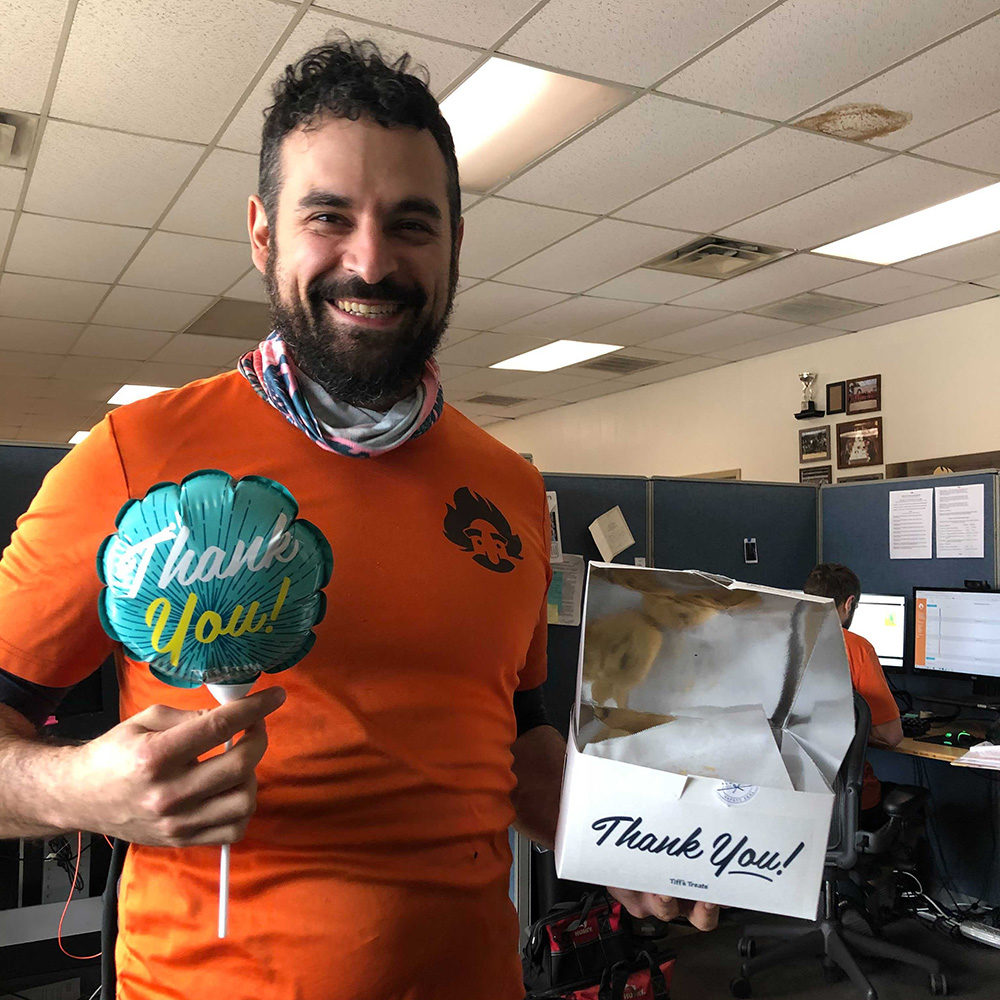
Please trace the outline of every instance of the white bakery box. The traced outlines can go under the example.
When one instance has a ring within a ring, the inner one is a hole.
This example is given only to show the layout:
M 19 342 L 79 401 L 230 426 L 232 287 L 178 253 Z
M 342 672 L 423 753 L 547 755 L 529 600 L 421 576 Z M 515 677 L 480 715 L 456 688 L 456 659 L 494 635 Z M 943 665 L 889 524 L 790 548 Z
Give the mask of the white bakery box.
M 588 569 L 575 706 L 570 729 L 555 853 L 559 877 L 811 919 L 816 915 L 833 802 L 831 788 L 854 731 L 853 694 L 840 623 L 832 600 L 732 581 L 709 573 L 591 563 Z

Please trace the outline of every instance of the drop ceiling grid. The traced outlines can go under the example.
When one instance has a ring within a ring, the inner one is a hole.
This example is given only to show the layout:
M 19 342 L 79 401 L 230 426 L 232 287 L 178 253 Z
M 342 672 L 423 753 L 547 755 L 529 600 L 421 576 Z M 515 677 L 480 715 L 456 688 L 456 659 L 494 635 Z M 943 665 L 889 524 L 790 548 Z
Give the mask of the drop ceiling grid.
M 123 346 L 110 347 L 109 343 L 125 344 L 126 330 L 143 343 L 136 343 L 134 351 L 146 355 L 139 360 L 147 373 L 189 375 L 196 370 L 204 372 L 221 366 L 206 364 L 171 365 L 149 360 L 154 354 L 173 351 L 186 359 L 189 357 L 181 348 L 200 342 L 176 339 L 186 336 L 182 331 L 220 300 L 220 295 L 237 295 L 262 303 L 265 299 L 259 279 L 249 267 L 240 266 L 235 252 L 231 263 L 196 291 L 186 279 L 182 291 L 151 290 L 143 286 L 157 270 L 169 269 L 172 257 L 165 253 L 154 266 L 148 267 L 145 278 L 139 265 L 151 259 L 157 245 L 173 242 L 178 246 L 185 242 L 170 239 L 171 234 L 181 234 L 204 242 L 189 245 L 205 245 L 224 255 L 225 239 L 245 254 L 245 238 L 243 236 L 245 194 L 238 194 L 238 189 L 252 183 L 255 167 L 256 134 L 259 131 L 258 109 L 251 106 L 261 93 L 265 93 L 275 67 L 286 57 L 292 59 L 302 53 L 292 50 L 301 38 L 305 47 L 317 39 L 319 28 L 346 23 L 357 35 L 359 27 L 373 26 L 372 34 L 401 39 L 414 50 L 419 59 L 422 47 L 438 79 L 449 78 L 451 81 L 435 85 L 438 93 L 446 92 L 456 79 L 462 79 L 491 52 L 495 51 L 538 65 L 605 82 L 642 87 L 633 93 L 630 102 L 530 165 L 519 177 L 529 179 L 533 170 L 555 171 L 555 166 L 544 167 L 549 159 L 564 155 L 585 155 L 588 141 L 596 144 L 597 137 L 586 137 L 603 125 L 610 133 L 615 119 L 644 100 L 675 104 L 696 118 L 710 111 L 748 123 L 744 126 L 751 134 L 735 143 L 735 149 L 715 150 L 707 161 L 690 167 L 680 179 L 693 178 L 688 182 L 696 193 L 698 183 L 705 183 L 729 156 L 757 154 L 754 144 L 785 134 L 800 136 L 813 145 L 838 143 L 845 163 L 856 157 L 863 162 L 861 151 L 873 160 L 887 157 L 884 162 L 894 173 L 912 171 L 911 163 L 926 162 L 922 157 L 939 160 L 938 166 L 946 170 L 952 155 L 965 169 L 950 174 L 952 179 L 963 173 L 972 177 L 971 171 L 987 169 L 991 164 L 973 158 L 977 149 L 988 150 L 988 132 L 986 138 L 978 138 L 972 127 L 963 124 L 975 115 L 948 122 L 936 134 L 947 133 L 935 143 L 936 135 L 922 142 L 912 155 L 869 144 L 865 146 L 777 128 L 785 120 L 761 106 L 731 107 L 733 103 L 711 89 L 678 97 L 649 92 L 681 64 L 661 65 L 640 80 L 609 68 L 615 55 L 603 39 L 610 58 L 571 65 L 574 57 L 557 36 L 551 58 L 538 51 L 527 52 L 528 39 L 543 26 L 546 18 L 570 18 L 574 35 L 585 48 L 588 38 L 602 39 L 594 24 L 583 19 L 573 23 L 576 9 L 584 0 L 550 0 L 548 4 L 530 4 L 521 0 L 506 0 L 504 4 L 489 5 L 481 1 L 462 4 L 466 12 L 473 14 L 455 22 L 472 20 L 475 36 L 465 33 L 461 38 L 442 37 L 432 13 L 444 0 L 432 0 L 431 4 L 413 4 L 410 0 L 375 0 L 376 7 L 348 0 L 348 9 L 335 4 L 296 5 L 268 0 L 268 6 L 280 15 L 272 19 L 265 17 L 269 24 L 279 24 L 284 27 L 266 39 L 267 46 L 257 37 L 258 45 L 270 47 L 239 81 L 243 90 L 215 121 L 216 131 L 206 139 L 199 132 L 200 142 L 166 140 L 145 135 L 128 135 L 128 121 L 114 120 L 98 127 L 55 119 L 57 109 L 77 63 L 79 41 L 86 33 L 82 29 L 75 40 L 70 29 L 62 73 L 50 74 L 48 89 L 53 93 L 53 115 L 50 119 L 44 112 L 50 109 L 35 107 L 34 112 L 43 111 L 41 147 L 30 177 L 23 171 L 0 168 L 0 209 L 5 209 L 13 201 L 12 210 L 23 206 L 36 217 L 24 225 L 25 236 L 18 237 L 22 219 L 28 219 L 16 212 L 6 215 L 0 210 L 0 229 L 4 219 L 14 223 L 8 243 L 13 258 L 9 264 L 23 266 L 27 250 L 16 249 L 32 246 L 32 227 L 35 227 L 35 263 L 29 263 L 30 269 L 37 270 L 38 231 L 46 226 L 57 228 L 68 220 L 91 223 L 101 228 L 91 232 L 102 232 L 112 246 L 137 230 L 146 235 L 132 256 L 110 280 L 107 276 L 117 259 L 110 249 L 100 256 L 101 270 L 75 273 L 76 278 L 89 273 L 90 280 L 69 282 L 72 254 L 64 254 L 61 277 L 15 273 L 14 265 L 0 276 L 0 312 L 25 312 L 37 308 L 39 314 L 30 318 L 39 323 L 48 322 L 50 334 L 38 341 L 52 347 L 72 341 L 73 357 L 87 357 L 88 345 L 94 345 L 95 357 L 108 356 L 100 354 L 96 345 L 103 339 L 96 331 L 118 331 L 117 338 L 110 333 L 104 338 L 104 350 L 122 352 Z M 555 276 L 544 280 L 549 283 L 554 280 L 565 286 L 567 275 L 560 272 L 560 259 L 575 261 L 573 244 L 559 248 L 559 244 L 609 221 L 607 215 L 624 214 L 631 207 L 634 216 L 630 223 L 646 223 L 643 229 L 653 229 L 648 223 L 668 224 L 673 217 L 666 211 L 655 218 L 651 212 L 643 219 L 639 199 L 653 198 L 648 192 L 663 191 L 679 181 L 672 177 L 657 176 L 654 164 L 638 162 L 633 166 L 641 188 L 648 175 L 656 184 L 636 194 L 623 191 L 617 206 L 602 205 L 597 217 L 583 213 L 583 217 L 592 220 L 584 223 L 584 227 L 560 236 L 557 230 L 545 246 L 525 245 L 519 258 L 516 242 L 509 239 L 509 228 L 498 228 L 506 241 L 499 270 L 482 277 L 497 277 L 501 280 L 473 285 L 469 291 L 484 284 L 509 289 L 503 293 L 506 307 L 474 317 L 480 326 L 503 327 L 507 335 L 520 329 L 534 332 L 534 342 L 547 342 L 560 336 L 559 306 L 551 309 L 553 325 L 547 329 L 544 325 L 544 311 L 562 301 L 565 316 L 581 315 L 585 305 L 572 305 L 581 301 L 580 291 L 601 296 L 606 302 L 617 300 L 623 304 L 612 308 L 628 310 L 628 314 L 607 322 L 612 313 L 602 314 L 603 325 L 611 327 L 650 310 L 668 295 L 671 302 L 697 290 L 698 286 L 670 287 L 672 282 L 685 277 L 635 270 L 634 263 L 674 247 L 698 234 L 721 228 L 700 219 L 701 225 L 691 225 L 686 217 L 684 223 L 665 226 L 659 233 L 660 244 L 642 258 L 634 258 L 627 264 L 616 264 L 617 273 L 604 272 L 590 287 L 570 289 L 568 297 L 563 288 L 556 292 L 538 290 L 537 284 L 540 268 Z M 897 72 L 904 72 L 908 63 L 933 58 L 934 46 L 950 37 L 959 39 L 974 21 L 997 7 L 977 0 L 954 2 L 945 13 L 927 15 L 937 19 L 931 24 L 903 25 L 909 42 L 906 54 L 884 53 L 880 69 L 868 75 L 875 80 L 894 71 L 888 59 L 894 59 Z M 715 54 L 733 45 L 742 44 L 756 31 L 759 34 L 758 25 L 799 5 L 797 0 L 767 4 L 754 1 L 727 3 L 723 17 L 735 17 L 733 25 L 719 21 L 710 31 L 711 37 L 698 43 L 697 51 L 687 51 L 676 80 L 700 66 L 710 64 Z M 152 182 L 152 191 L 135 191 L 125 198 L 116 190 L 115 197 L 101 204 L 101 188 L 107 184 L 77 184 L 74 198 L 58 201 L 59 192 L 68 188 L 53 166 L 70 163 L 90 170 L 95 180 L 104 180 L 102 164 L 116 158 L 105 148 L 103 155 L 96 154 L 93 146 L 118 147 L 143 165 L 133 170 L 119 170 L 115 186 L 128 186 L 136 181 Z M 165 10 L 165 0 L 111 0 L 97 5 L 96 0 L 80 0 L 77 16 L 86 21 L 120 17 L 157 39 L 155 18 L 135 18 L 135 11 Z M 914 291 L 923 291 L 919 304 L 910 308 L 945 308 L 939 303 L 970 299 L 992 293 L 969 285 L 940 287 L 925 282 L 941 282 L 945 278 L 914 274 Z M 681 19 L 675 21 L 686 40 L 693 46 L 703 15 L 678 2 L 651 7 L 649 17 Z M 787 205 L 794 207 L 798 197 L 822 190 L 838 180 L 827 181 L 825 173 L 809 192 L 798 191 L 784 200 L 772 203 L 762 213 L 758 204 L 747 202 L 748 208 L 741 220 L 728 213 L 733 225 L 740 225 L 748 217 L 752 220 Z M 538 210 L 556 210 L 544 202 L 534 203 L 531 198 L 515 198 L 516 188 L 511 185 L 495 189 L 501 193 L 501 198 L 487 199 L 479 204 L 485 214 L 491 201 L 505 201 L 523 207 L 515 211 L 530 212 L 537 205 Z M 58 38 L 65 12 L 63 1 L 49 5 L 58 8 L 57 21 L 45 31 L 38 32 L 40 44 L 48 44 L 52 54 L 46 66 L 57 56 Z M 231 15 L 235 11 L 264 9 L 264 0 L 224 0 L 223 7 Z M 1000 263 L 987 253 L 986 262 L 963 271 L 964 281 L 970 280 L 965 274 L 988 271 L 987 278 L 1000 272 Z M 238 136 L 243 115 L 243 148 L 230 149 L 228 141 Z M 47 156 L 47 149 L 55 149 L 56 140 L 63 138 L 63 156 Z M 598 339 L 593 332 L 598 326 L 572 334 L 580 339 Z M 95 303 L 90 315 L 82 315 L 87 302 L 100 292 L 101 300 Z M 866 321 L 875 309 L 839 321 Z M 495 21 L 488 25 L 474 15 L 486 10 Z M 843 91 L 868 84 L 857 75 Z M 989 180 L 981 173 L 976 181 L 965 178 L 964 183 L 980 186 Z M 73 155 L 65 156 L 66 136 L 73 138 Z M 822 33 L 824 25 L 806 24 L 809 31 Z M 85 109 L 84 117 L 100 117 L 99 110 Z M 59 288 L 59 305 L 46 301 Z M 10 318 L 0 318 L 0 338 Z M 832 92 L 821 95 L 823 102 L 836 98 Z M 488 235 L 476 239 L 485 247 L 490 241 Z M 116 204 L 126 217 L 113 217 Z M 472 341 L 478 334 L 468 330 L 465 339 Z M 856 176 L 847 162 L 848 173 L 841 180 Z M 980 247 L 965 251 L 975 259 Z M 903 287 L 898 279 L 885 288 Z M 989 112 L 981 118 L 989 129 Z M 701 171 L 710 171 L 696 182 L 694 179 Z M 582 321 L 567 321 L 569 330 Z M 622 4 L 608 3 L 601 6 L 612 9 Z M 936 189 L 930 200 L 942 200 Z M 128 274 L 139 288 L 128 286 Z M 968 128 L 971 142 L 960 134 Z M 469 225 L 475 222 L 475 211 L 470 212 Z M 921 9 L 927 12 L 927 0 L 921 0 Z M 220 166 L 224 158 L 230 161 L 227 169 Z M 41 4 L 26 5 L 33 9 L 42 10 Z M 669 80 L 659 88 L 669 92 Z M 148 129 L 149 122 L 132 122 Z M 938 292 L 950 293 L 949 297 L 935 297 Z M 664 291 L 657 291 L 657 282 L 663 282 Z M 683 42 L 676 34 L 671 36 L 671 41 Z M 876 309 L 897 303 L 878 303 Z M 137 216 L 136 209 L 146 211 L 141 218 Z M 498 37 L 493 30 L 503 24 Z M 938 33 L 927 43 L 928 33 Z M 246 123 L 255 118 L 248 133 Z M 441 73 L 440 66 L 454 67 Z M 958 136 L 949 145 L 948 136 Z M 903 303 L 912 294 L 905 291 Z M 629 29 L 636 32 L 635 19 Z M 450 27 L 444 34 L 456 34 Z M 120 226 L 121 233 L 110 232 Z M 196 0 L 184 0 L 188 6 Z M 569 148 L 580 142 L 575 151 Z M 458 301 L 460 315 L 462 295 Z M 740 314 L 725 312 L 721 316 Z M 40 379 L 39 382 L 51 381 L 51 378 Z M 891 5 L 899 8 L 900 0 Z M 830 278 L 822 278 L 830 286 Z

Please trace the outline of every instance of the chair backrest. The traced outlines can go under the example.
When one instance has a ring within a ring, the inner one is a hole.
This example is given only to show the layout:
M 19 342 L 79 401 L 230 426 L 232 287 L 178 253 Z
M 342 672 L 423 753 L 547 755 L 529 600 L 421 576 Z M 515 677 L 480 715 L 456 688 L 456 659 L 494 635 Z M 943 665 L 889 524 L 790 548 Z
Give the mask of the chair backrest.
M 870 710 L 866 702 L 858 693 L 854 691 L 855 733 L 834 783 L 835 796 L 826 859 L 827 864 L 844 869 L 852 869 L 857 861 L 856 835 L 858 828 L 861 794 L 865 762 L 871 722 Z

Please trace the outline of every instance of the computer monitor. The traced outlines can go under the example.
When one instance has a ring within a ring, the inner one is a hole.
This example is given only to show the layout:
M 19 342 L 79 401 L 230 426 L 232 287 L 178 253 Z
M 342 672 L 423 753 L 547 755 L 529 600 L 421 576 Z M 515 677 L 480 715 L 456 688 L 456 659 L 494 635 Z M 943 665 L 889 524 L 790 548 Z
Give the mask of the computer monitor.
M 953 589 L 933 589 L 914 588 L 914 666 L 915 670 L 932 671 L 995 679 L 1000 678 L 1000 593 Z
M 890 667 L 902 667 L 904 662 L 905 616 L 905 598 L 901 596 L 863 593 L 857 605 L 849 630 L 862 636 L 872 644 L 881 664 Z

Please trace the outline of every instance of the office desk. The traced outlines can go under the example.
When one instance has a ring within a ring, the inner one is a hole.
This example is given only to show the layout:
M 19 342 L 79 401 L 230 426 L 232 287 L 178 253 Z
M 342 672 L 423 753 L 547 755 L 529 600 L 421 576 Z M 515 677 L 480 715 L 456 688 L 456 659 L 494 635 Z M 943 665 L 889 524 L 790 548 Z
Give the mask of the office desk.
M 922 742 L 918 739 L 906 737 L 894 748 L 880 748 L 889 752 L 942 761 L 949 763 L 963 756 L 969 748 Z M 948 727 L 942 726 L 935 726 L 929 730 L 928 735 L 937 735 L 948 731 Z M 982 739 L 982 729 L 972 725 L 967 729 L 978 737 Z

